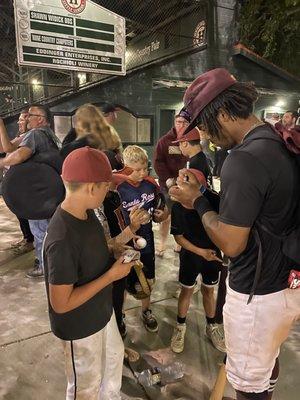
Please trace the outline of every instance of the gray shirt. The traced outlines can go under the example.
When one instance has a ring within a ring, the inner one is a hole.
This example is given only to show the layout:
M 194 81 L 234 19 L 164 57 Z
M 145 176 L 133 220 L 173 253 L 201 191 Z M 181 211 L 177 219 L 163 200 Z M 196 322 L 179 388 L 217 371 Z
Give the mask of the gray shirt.
M 47 126 L 44 127 L 34 128 L 27 132 L 20 143 L 19 147 L 26 147 L 31 149 L 33 155 L 42 153 L 46 152 L 50 150 L 57 150 L 61 147 L 59 139 L 55 135 L 53 131 Z

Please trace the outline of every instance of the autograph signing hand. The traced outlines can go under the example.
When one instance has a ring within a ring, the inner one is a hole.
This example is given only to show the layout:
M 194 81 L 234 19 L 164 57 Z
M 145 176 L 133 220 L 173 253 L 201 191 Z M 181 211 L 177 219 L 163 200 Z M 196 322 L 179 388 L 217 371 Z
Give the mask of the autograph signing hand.
M 186 208 L 193 209 L 193 205 L 195 200 L 201 195 L 200 190 L 201 185 L 198 181 L 194 174 L 187 169 L 183 169 L 179 171 L 179 175 L 177 179 L 177 186 L 170 187 L 169 194 L 171 199 L 177 201 L 182 204 Z

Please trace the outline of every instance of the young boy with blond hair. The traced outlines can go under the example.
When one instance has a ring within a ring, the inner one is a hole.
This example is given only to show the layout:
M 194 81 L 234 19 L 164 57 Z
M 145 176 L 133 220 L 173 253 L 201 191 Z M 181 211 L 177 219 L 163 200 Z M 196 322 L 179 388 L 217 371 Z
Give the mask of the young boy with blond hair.
M 136 145 L 132 145 L 125 148 L 123 155 L 125 168 L 118 173 L 127 174 L 127 179 L 117 186 L 117 190 L 120 196 L 123 215 L 126 223 L 129 224 L 131 219 L 129 217 L 131 209 L 137 206 L 148 211 L 149 215 L 149 221 L 143 225 L 135 234 L 145 239 L 147 243 L 145 248 L 141 249 L 141 261 L 144 266 L 144 272 L 147 279 L 153 284 L 155 277 L 155 258 L 154 237 L 152 229 L 152 220 L 155 222 L 161 222 L 168 217 L 168 212 L 167 207 L 162 203 L 160 208 L 158 204 L 161 196 L 159 187 L 153 178 L 148 175 L 148 156 L 145 150 Z M 151 332 L 158 332 L 158 326 L 157 321 L 150 308 L 150 296 L 141 300 L 142 304 L 142 311 L 141 318 L 146 329 Z
M 106 155 L 100 151 L 86 146 L 71 152 L 65 159 L 62 170 L 62 177 L 66 190 L 66 198 L 57 209 L 50 222 L 44 244 L 45 279 L 51 328 L 55 336 L 61 339 L 64 349 L 67 379 L 68 383 L 66 399 L 97 400 L 120 400 L 124 346 L 118 330 L 112 305 L 112 283 L 128 275 L 134 262 L 124 263 L 124 257 L 120 257 L 116 262 L 112 261 L 102 227 L 92 210 L 101 205 L 107 193 L 112 177 L 112 171 Z

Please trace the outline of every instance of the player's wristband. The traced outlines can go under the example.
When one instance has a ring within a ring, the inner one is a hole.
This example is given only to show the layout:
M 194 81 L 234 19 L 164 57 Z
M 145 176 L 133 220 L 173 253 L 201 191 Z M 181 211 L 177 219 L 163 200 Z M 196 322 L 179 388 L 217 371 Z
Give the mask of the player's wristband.
M 199 196 L 194 202 L 193 206 L 194 208 L 198 213 L 200 217 L 201 219 L 205 213 L 210 211 L 214 211 L 208 200 L 203 196 Z
M 204 194 L 206 191 L 206 187 L 202 185 L 201 185 L 199 190 L 201 194 Z

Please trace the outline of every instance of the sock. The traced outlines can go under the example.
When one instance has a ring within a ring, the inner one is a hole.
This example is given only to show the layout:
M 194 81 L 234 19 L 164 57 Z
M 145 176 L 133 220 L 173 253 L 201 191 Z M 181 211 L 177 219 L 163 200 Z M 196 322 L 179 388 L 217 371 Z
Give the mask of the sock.
M 270 380 L 270 386 L 268 390 L 268 400 L 271 400 L 273 392 L 275 388 L 276 384 L 278 380 L 279 372 L 279 361 L 277 357 L 275 363 Z
M 259 393 L 250 393 L 246 392 L 236 391 L 237 396 L 237 400 L 267 400 L 268 398 L 268 392 L 266 391 Z
M 215 317 L 211 318 L 206 316 L 207 325 L 208 324 L 214 324 L 215 322 Z
M 181 317 L 177 316 L 177 323 L 182 324 L 184 324 L 186 321 L 186 317 Z

